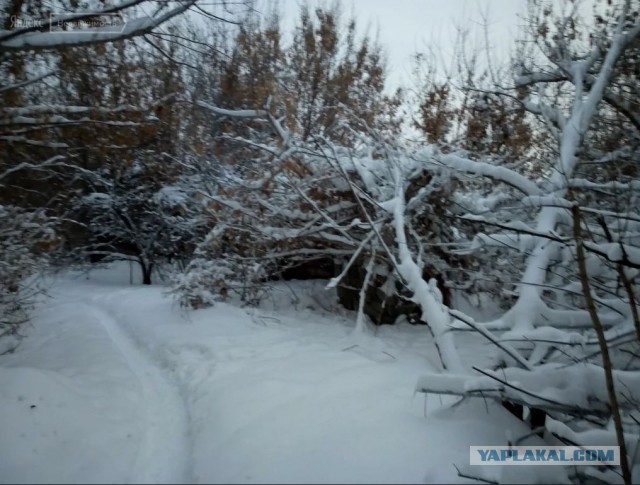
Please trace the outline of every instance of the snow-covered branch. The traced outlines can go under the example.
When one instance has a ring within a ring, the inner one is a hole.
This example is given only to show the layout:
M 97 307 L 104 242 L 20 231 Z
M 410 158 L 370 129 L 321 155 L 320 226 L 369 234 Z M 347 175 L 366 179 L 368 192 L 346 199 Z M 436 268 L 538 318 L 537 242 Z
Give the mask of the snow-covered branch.
M 215 106 L 210 104 L 203 101 L 196 101 L 195 104 L 219 116 L 223 116 L 233 118 L 266 118 L 267 112 L 263 110 L 233 110 L 221 108 Z
M 56 25 L 60 23 L 69 23 L 131 10 L 146 0 L 129 0 L 101 10 L 73 13 L 41 20 L 28 27 L 6 31 L 0 31 L 0 51 L 23 51 L 44 49 L 48 50 L 66 47 L 87 45 L 128 39 L 148 33 L 163 23 L 184 12 L 194 5 L 197 0 L 181 0 L 176 7 L 168 11 L 136 18 L 124 22 L 120 29 L 110 26 L 81 29 L 74 31 L 58 31 L 49 30 L 50 25 Z M 48 29 L 45 31 L 36 31 L 40 29 Z
M 476 161 L 472 160 L 453 154 L 448 154 L 444 155 L 440 155 L 434 158 L 437 163 L 449 168 L 456 170 L 474 174 L 480 176 L 485 176 L 504 183 L 520 191 L 529 196 L 541 194 L 541 191 L 537 185 L 526 177 L 503 166 L 492 165 L 486 162 Z
M 395 187 L 394 224 L 399 263 L 397 268 L 408 287 L 413 293 L 414 300 L 420 305 L 424 320 L 428 322 L 436 343 L 444 369 L 450 372 L 461 372 L 463 367 L 453 340 L 453 335 L 450 330 L 451 317 L 442 302 L 442 297 L 437 288 L 432 284 L 427 283 L 422 276 L 422 272 L 411 255 L 406 237 L 405 218 L 404 178 L 398 165 L 399 161 L 395 161 L 394 171 L 395 175 Z

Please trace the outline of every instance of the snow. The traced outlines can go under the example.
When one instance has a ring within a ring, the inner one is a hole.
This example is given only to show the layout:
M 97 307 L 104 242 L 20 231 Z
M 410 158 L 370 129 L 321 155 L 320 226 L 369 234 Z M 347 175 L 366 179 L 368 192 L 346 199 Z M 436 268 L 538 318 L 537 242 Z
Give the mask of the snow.
M 90 193 L 83 197 L 83 202 L 89 205 L 100 206 L 108 206 L 113 203 L 113 199 L 109 194 L 97 192 L 92 192 L 94 193 Z
M 537 367 L 528 369 L 506 368 L 499 371 L 485 371 L 483 376 L 469 376 L 455 375 L 448 379 L 436 374 L 426 374 L 418 380 L 417 391 L 442 394 L 463 395 L 480 392 L 484 396 L 488 398 L 496 394 L 502 399 L 507 394 L 518 402 L 523 402 L 535 406 L 543 404 L 549 408 L 564 409 L 588 410 L 593 413 L 606 415 L 609 401 L 602 368 L 591 364 L 560 365 L 554 364 L 542 364 Z M 640 378 L 635 371 L 614 371 L 616 382 L 625 391 L 615 390 L 621 401 L 628 400 L 619 407 L 632 409 L 640 388 Z M 509 390 L 504 383 L 509 383 Z
M 377 332 L 353 333 L 354 313 L 335 311 L 335 291 L 325 291 L 326 281 L 288 283 L 274 288 L 274 298 L 260 308 L 243 308 L 227 303 L 188 313 L 179 309 L 161 286 L 130 286 L 127 264 L 119 264 L 108 270 L 58 275 L 50 284 L 50 297 L 42 301 L 21 346 L 12 354 L 0 356 L 0 405 L 3 410 L 3 431 L 0 435 L 0 482 L 129 483 L 172 482 L 211 483 L 380 483 L 471 482 L 457 476 L 454 463 L 464 472 L 515 483 L 537 479 L 567 481 L 558 467 L 525 467 L 515 472 L 497 467 L 468 470 L 469 445 L 506 444 L 508 437 L 526 434 L 526 426 L 499 406 L 472 399 L 451 409 L 445 406 L 454 398 L 414 393 L 418 377 L 438 365 L 437 353 L 425 327 L 406 324 L 379 328 Z M 477 351 L 471 347 L 460 351 L 463 357 Z
M 395 170 L 396 188 L 396 201 L 394 215 L 395 236 L 399 254 L 400 265 L 396 265 L 399 273 L 405 281 L 407 286 L 413 293 L 413 299 L 419 304 L 422 311 L 422 319 L 429 322 L 429 327 L 434 336 L 444 370 L 456 372 L 462 369 L 462 365 L 450 331 L 451 318 L 442 302 L 442 297 L 434 291 L 435 285 L 428 284 L 422 277 L 421 269 L 414 260 L 409 250 L 405 232 L 405 204 L 403 190 L 403 181 L 400 170 L 396 164 Z
M 233 110 L 225 109 L 214 106 L 202 101 L 197 101 L 195 104 L 208 110 L 220 116 L 225 116 L 239 118 L 257 118 L 266 116 L 266 112 L 263 110 Z
M 147 33 L 157 26 L 187 10 L 194 2 L 194 0 L 187 0 L 170 10 L 156 16 L 146 15 L 126 21 L 119 30 L 112 26 L 89 28 L 63 32 L 52 30 L 39 32 L 29 28 L 11 31 L 0 30 L 0 48 L 6 50 L 53 49 L 57 47 L 93 44 L 125 39 Z M 89 15 L 93 16 L 92 11 L 75 14 L 71 14 L 44 20 L 35 19 L 43 26 L 54 25 L 60 20 L 70 21 L 83 19 Z M 139 2 L 135 0 L 129 2 L 125 2 L 110 8 L 100 10 L 95 13 L 106 13 L 123 12 Z
M 602 254 L 606 255 L 609 261 L 615 262 L 626 261 L 633 265 L 640 266 L 640 249 L 629 245 L 617 243 L 602 243 L 598 244 L 589 242 L 585 242 L 586 249 Z
M 569 181 L 570 187 L 574 188 L 597 189 L 606 189 L 614 191 L 631 190 L 635 191 L 640 190 L 640 181 L 633 180 L 627 183 L 616 181 L 612 181 L 604 183 L 596 183 L 585 179 L 575 178 Z
M 126 111 L 137 111 L 140 109 L 132 105 L 123 105 L 112 108 L 87 106 L 76 106 L 54 105 L 47 104 L 43 105 L 31 105 L 19 107 L 8 107 L 4 109 L 7 114 L 14 116 L 21 116 L 38 115 L 56 113 L 72 114 L 89 113 L 94 112 L 104 114 L 111 114 Z
M 188 202 L 188 195 L 179 187 L 169 185 L 161 188 L 154 196 L 155 201 L 160 204 L 165 205 L 169 207 L 175 207 L 179 206 Z
M 452 169 L 472 173 L 477 175 L 486 176 L 505 183 L 519 190 L 528 196 L 535 195 L 540 195 L 540 190 L 536 184 L 520 174 L 502 166 L 494 165 L 484 162 L 470 160 L 454 154 L 448 154 L 437 157 L 436 161 L 441 164 Z

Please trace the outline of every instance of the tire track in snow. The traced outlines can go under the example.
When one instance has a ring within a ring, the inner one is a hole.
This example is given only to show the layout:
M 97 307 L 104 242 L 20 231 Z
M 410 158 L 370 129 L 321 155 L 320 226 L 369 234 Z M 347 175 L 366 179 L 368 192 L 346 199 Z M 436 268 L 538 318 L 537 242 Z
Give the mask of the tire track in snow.
M 114 317 L 98 306 L 98 301 L 91 304 L 83 303 L 104 329 L 122 355 L 132 372 L 138 380 L 143 396 L 144 435 L 135 462 L 130 479 L 130 483 L 192 483 L 192 450 L 189 432 L 189 417 L 184 400 L 178 389 L 159 367 L 154 365 L 134 341 L 120 326 Z

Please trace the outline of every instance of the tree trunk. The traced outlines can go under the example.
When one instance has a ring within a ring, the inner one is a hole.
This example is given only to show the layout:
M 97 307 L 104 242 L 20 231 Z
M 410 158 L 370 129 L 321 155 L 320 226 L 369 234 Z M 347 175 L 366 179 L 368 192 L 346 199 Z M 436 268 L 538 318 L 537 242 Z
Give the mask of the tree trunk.
M 144 260 L 140 258 L 139 263 L 141 268 L 143 279 L 143 284 L 146 285 L 151 285 L 152 283 L 152 275 L 153 265 L 152 263 L 148 263 Z

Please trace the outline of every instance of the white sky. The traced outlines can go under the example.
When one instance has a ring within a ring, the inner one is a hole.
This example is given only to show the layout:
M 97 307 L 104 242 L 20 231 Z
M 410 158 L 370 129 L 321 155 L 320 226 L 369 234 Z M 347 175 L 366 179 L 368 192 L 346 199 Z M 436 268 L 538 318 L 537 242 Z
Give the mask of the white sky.
M 456 25 L 475 29 L 475 36 L 479 40 L 482 34 L 482 12 L 487 13 L 490 22 L 489 39 L 496 56 L 505 58 L 511 48 L 520 23 L 517 15 L 524 13 L 526 0 L 342 0 L 344 12 L 348 14 L 353 11 L 361 29 L 369 26 L 372 35 L 379 26 L 380 41 L 387 53 L 389 70 L 388 87 L 393 88 L 403 84 L 408 85 L 411 80 L 411 57 L 416 51 L 425 50 L 427 45 L 438 46 L 438 54 L 445 60 L 451 57 L 456 33 Z M 298 15 L 300 0 L 280 0 L 284 13 L 283 24 L 286 29 L 290 29 Z M 312 6 L 318 4 L 318 0 L 309 2 Z

